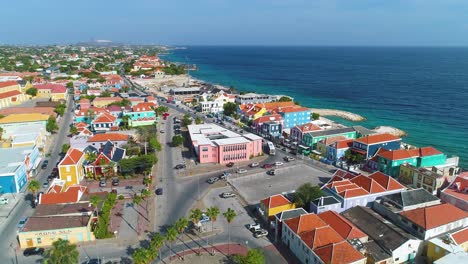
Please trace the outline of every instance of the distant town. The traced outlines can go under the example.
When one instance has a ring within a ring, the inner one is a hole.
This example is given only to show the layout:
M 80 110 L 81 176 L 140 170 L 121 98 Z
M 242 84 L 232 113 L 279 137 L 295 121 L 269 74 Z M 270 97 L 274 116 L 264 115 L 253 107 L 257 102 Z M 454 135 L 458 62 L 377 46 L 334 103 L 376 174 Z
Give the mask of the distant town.
M 404 142 L 405 132 L 397 128 L 386 126 L 367 128 L 358 124 L 364 117 L 345 111 L 304 107 L 292 96 L 243 92 L 241 87 L 225 86 L 194 78 L 192 73 L 198 66 L 168 61 L 163 58 L 173 48 L 164 46 L 127 46 L 101 41 L 102 46 L 88 43 L 57 46 L 0 46 L 0 236 L 0 259 L 2 263 L 252 263 L 338 263 L 368 264 L 379 263 L 466 263 L 468 256 L 468 173 L 459 167 L 459 157 L 447 155 L 432 146 L 414 146 Z M 347 126 L 326 118 L 336 116 L 355 122 L 356 126 Z

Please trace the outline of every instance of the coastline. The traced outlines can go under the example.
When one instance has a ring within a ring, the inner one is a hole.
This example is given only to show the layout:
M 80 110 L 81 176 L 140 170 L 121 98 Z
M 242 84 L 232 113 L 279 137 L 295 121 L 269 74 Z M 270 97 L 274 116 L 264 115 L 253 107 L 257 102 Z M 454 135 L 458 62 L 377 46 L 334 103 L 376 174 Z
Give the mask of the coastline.
M 346 111 L 334 109 L 327 109 L 311 108 L 311 109 L 313 113 L 317 113 L 321 116 L 336 116 L 350 121 L 357 122 L 367 120 L 364 117 L 354 113 Z
M 379 126 L 372 129 L 372 130 L 378 133 L 388 133 L 398 137 L 403 137 L 407 136 L 407 132 L 404 131 L 400 129 L 394 127 L 388 126 Z

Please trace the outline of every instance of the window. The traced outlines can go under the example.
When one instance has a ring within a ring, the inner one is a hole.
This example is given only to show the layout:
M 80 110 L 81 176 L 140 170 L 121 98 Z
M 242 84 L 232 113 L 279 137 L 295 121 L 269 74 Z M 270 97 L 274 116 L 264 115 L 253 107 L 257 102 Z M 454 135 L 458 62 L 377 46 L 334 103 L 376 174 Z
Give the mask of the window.
M 72 180 L 71 176 L 67 176 L 67 181 L 69 182 L 73 181 Z
M 41 238 L 37 238 L 37 244 L 41 244 L 42 242 Z
M 66 166 L 66 172 L 70 172 L 70 166 Z

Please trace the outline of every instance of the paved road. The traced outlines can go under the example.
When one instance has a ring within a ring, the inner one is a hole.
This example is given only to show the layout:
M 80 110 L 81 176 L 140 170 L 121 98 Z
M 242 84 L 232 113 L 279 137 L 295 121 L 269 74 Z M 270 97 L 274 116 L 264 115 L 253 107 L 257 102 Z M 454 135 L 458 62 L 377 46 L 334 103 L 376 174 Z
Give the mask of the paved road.
M 19 201 L 17 206 L 9 217 L 5 224 L 0 231 L 0 263 L 10 263 L 15 258 L 15 249 L 19 247 L 17 240 L 17 225 L 20 219 L 25 216 L 31 216 L 34 210 L 31 206 L 31 201 L 25 199 Z M 72 113 L 68 110 L 67 110 L 64 117 L 61 121 L 59 131 L 54 137 L 54 142 L 50 143 L 52 144 L 49 160 L 49 165 L 46 170 L 41 170 L 35 178 L 41 183 L 46 182 L 47 176 L 51 174 L 52 170 L 59 158 L 59 155 L 61 151 L 61 147 L 69 132 L 69 126 L 72 120 Z M 21 251 L 17 250 L 17 254 L 18 258 L 17 263 L 25 263 L 31 261 L 31 262 L 39 258 L 32 257 L 24 258 Z M 69 109 L 73 104 L 72 100 L 69 100 L 67 109 Z M 44 191 L 43 187 L 40 191 Z

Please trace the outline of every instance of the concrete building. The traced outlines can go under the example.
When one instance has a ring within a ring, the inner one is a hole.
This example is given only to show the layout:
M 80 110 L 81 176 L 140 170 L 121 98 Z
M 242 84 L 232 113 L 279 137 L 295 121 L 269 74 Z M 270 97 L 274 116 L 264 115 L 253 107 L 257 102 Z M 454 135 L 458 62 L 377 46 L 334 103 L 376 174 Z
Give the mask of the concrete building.
M 261 94 L 251 93 L 248 93 L 244 94 L 237 94 L 235 97 L 235 103 L 240 104 L 252 104 L 267 103 L 277 101 L 282 96 L 275 95 Z
M 36 175 L 37 168 L 41 160 L 41 157 L 38 148 L 35 146 L 25 146 L 27 147 L 7 148 L 0 148 L 0 192 L 5 193 L 17 193 L 23 191 L 27 184 L 30 178 Z
M 356 153 L 363 155 L 365 159 L 370 159 L 368 158 L 373 157 L 380 148 L 387 150 L 395 150 L 400 149 L 401 145 L 401 138 L 395 136 L 391 134 L 385 133 L 383 134 L 375 134 L 360 138 L 354 140 L 352 150 L 355 154 Z
M 190 95 L 199 94 L 201 90 L 200 87 L 190 87 L 184 88 L 186 87 L 182 87 L 178 88 L 174 88 L 170 89 L 169 94 L 172 95 Z
M 263 152 L 262 147 L 262 138 L 253 134 L 248 134 L 240 135 L 217 125 L 213 124 L 202 124 L 198 125 L 189 125 L 188 128 L 193 149 L 197 156 L 200 163 L 217 163 L 224 164 L 232 162 L 248 161 L 251 157 L 260 156 Z
M 33 114 L 12 114 L 0 119 L 0 125 L 3 129 L 3 133 L 6 135 L 12 135 L 16 131 L 30 131 L 30 127 L 33 126 L 41 130 L 45 130 L 47 121 L 50 116 L 47 115 L 35 113 Z
M 272 227 L 275 231 L 275 242 L 277 242 L 282 236 L 282 226 L 284 221 L 290 219 L 298 217 L 305 214 L 309 214 L 302 208 L 301 207 L 297 208 L 288 210 L 285 210 L 275 215 L 275 221 L 273 226 Z
M 459 253 L 466 252 L 463 248 L 457 245 L 453 242 L 449 236 L 443 236 L 437 237 L 431 239 L 427 241 L 427 263 L 433 263 L 447 255 L 454 253 Z M 465 262 L 451 262 L 454 263 L 463 263 Z M 466 262 L 468 258 L 463 260 Z
M 311 148 L 311 149 L 315 149 L 316 147 L 317 142 L 324 139 L 332 137 L 342 136 L 348 139 L 355 139 L 357 134 L 356 135 L 356 131 L 352 128 L 339 128 L 335 129 L 330 129 L 318 131 L 314 131 L 308 132 L 303 134 L 302 140 L 302 144 Z
M 436 168 L 419 168 L 410 164 L 401 164 L 399 170 L 399 175 L 398 180 L 402 183 L 413 188 L 423 188 L 434 195 L 437 195 L 440 190 L 448 186 L 451 181 L 452 183 L 454 176 L 452 175 L 446 175 L 440 174 Z
M 22 102 L 27 100 L 28 96 L 23 93 L 20 85 L 17 81 L 13 80 L 8 81 L 0 82 L 0 109 L 14 105 L 20 104 Z
M 66 100 L 64 101 L 68 100 L 68 94 L 66 86 L 65 86 L 61 84 L 51 83 L 48 83 L 44 84 L 37 84 L 33 86 L 38 90 L 37 97 L 42 98 L 47 98 L 53 101 Z
M 303 138 L 303 135 L 310 132 L 323 130 L 320 127 L 312 123 L 305 123 L 307 124 L 297 125 L 291 128 L 290 133 L 290 139 L 292 142 L 296 142 L 301 143 Z
M 104 134 L 88 135 L 84 135 L 80 134 L 72 137 L 70 140 L 70 147 L 78 149 L 82 151 L 88 147 L 88 146 L 92 146 L 97 149 L 101 148 L 105 145 L 107 141 L 111 141 L 116 147 L 121 147 L 126 144 L 127 144 L 130 137 L 129 135 L 121 133 L 102 133 Z
M 457 176 L 454 180 L 450 185 L 441 192 L 440 197 L 443 202 L 449 203 L 465 211 L 468 211 L 468 172 L 464 172 Z
M 277 194 L 264 199 L 260 201 L 260 205 L 259 210 L 260 213 L 263 217 L 266 222 L 269 222 L 274 220 L 275 219 L 275 215 L 282 212 L 283 211 L 293 209 L 296 207 L 294 203 L 281 194 Z
M 156 114 L 154 110 L 157 106 L 156 104 L 147 102 L 142 102 L 132 106 L 132 111 L 126 111 L 123 113 L 123 117 L 128 116 L 128 120 L 130 128 L 131 127 L 136 127 L 140 126 L 155 125 L 155 123 L 157 119 Z

